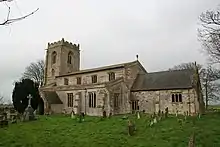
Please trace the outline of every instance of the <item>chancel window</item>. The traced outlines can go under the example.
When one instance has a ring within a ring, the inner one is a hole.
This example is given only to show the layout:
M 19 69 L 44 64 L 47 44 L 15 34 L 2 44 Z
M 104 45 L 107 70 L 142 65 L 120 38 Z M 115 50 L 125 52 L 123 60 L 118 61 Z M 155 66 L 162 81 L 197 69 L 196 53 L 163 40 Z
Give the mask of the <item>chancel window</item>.
M 172 96 L 172 102 L 182 102 L 182 94 L 180 93 L 173 93 Z
M 111 81 L 115 80 L 115 73 L 114 72 L 110 72 L 109 75 L 109 81 Z
M 139 110 L 138 100 L 134 101 L 132 101 L 132 110 Z
M 96 93 L 94 92 L 89 92 L 89 107 L 91 108 L 95 108 L 96 106 Z
M 69 85 L 69 80 L 66 78 L 64 78 L 64 85 Z
M 55 64 L 56 62 L 57 53 L 54 51 L 52 54 L 52 64 Z
M 118 93 L 114 93 L 113 98 L 114 96 L 114 107 L 119 107 L 120 105 L 119 95 L 121 94 Z
M 68 64 L 72 64 L 72 60 L 73 54 L 74 53 L 70 52 L 68 54 L 67 62 Z
M 92 83 L 97 83 L 97 75 L 94 75 L 90 78 L 92 78 Z
M 68 107 L 73 107 L 73 101 L 74 103 L 73 99 L 74 101 L 73 97 L 73 93 L 67 93 L 67 103 Z

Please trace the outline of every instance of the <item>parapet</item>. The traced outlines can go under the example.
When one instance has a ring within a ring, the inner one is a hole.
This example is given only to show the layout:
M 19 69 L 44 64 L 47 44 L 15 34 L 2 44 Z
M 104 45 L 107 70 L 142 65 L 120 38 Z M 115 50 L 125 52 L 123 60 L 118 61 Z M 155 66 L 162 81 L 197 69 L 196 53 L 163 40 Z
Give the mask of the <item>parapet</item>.
M 48 43 L 48 49 L 51 48 L 53 48 L 59 46 L 64 46 L 75 49 L 79 49 L 79 44 L 73 44 L 70 42 L 64 40 L 64 38 L 61 38 L 63 39 L 56 42 L 50 43 Z

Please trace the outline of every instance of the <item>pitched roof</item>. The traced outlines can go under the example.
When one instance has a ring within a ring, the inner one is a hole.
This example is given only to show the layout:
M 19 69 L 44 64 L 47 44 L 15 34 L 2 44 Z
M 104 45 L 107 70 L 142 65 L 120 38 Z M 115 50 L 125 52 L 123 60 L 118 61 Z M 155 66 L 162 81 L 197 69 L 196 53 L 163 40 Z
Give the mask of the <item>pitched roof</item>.
M 44 91 L 43 94 L 44 92 L 45 99 L 46 99 L 48 103 L 53 104 L 63 104 L 56 92 L 52 91 Z
M 177 89 L 181 89 L 192 88 L 192 82 L 194 71 L 189 69 L 185 69 L 187 70 L 182 70 L 166 71 L 156 72 L 141 74 L 138 75 L 131 89 L 131 91 L 141 91 L 160 90 Z
M 143 69 L 144 70 L 145 70 L 143 66 L 141 65 L 139 61 L 131 61 L 133 62 L 129 62 L 118 64 L 117 64 L 106 66 L 95 68 L 87 69 L 74 72 L 66 74 L 60 75 L 61 76 L 57 76 L 55 77 L 60 77 L 72 75 L 81 74 L 94 72 L 113 69 L 119 68 L 123 68 L 123 67 L 137 63 L 139 63 Z

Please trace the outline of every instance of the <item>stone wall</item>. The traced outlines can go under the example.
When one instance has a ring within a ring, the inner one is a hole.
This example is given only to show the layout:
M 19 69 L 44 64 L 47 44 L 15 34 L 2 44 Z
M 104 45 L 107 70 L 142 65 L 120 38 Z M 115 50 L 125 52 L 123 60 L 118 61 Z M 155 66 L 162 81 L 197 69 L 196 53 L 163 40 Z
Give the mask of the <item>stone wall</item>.
M 99 84 L 109 82 L 109 74 L 107 73 L 112 72 L 116 73 L 115 74 L 115 77 L 116 79 L 122 77 L 124 77 L 124 69 L 122 68 L 117 68 L 119 69 L 115 69 L 102 71 L 90 73 L 79 74 L 75 75 L 71 75 L 63 77 L 58 77 L 56 80 L 58 86 L 63 85 L 64 85 L 64 78 L 67 78 L 69 81 L 69 85 L 76 85 L 77 83 L 77 77 L 81 77 L 81 84 L 84 85 L 88 84 L 92 84 L 92 80 L 91 76 L 93 75 L 97 75 L 97 84 Z
M 169 111 L 169 113 L 174 114 L 175 114 L 178 109 L 178 113 L 184 114 L 183 113 L 185 112 L 194 113 L 198 111 L 197 101 L 197 97 L 194 89 L 190 89 L 188 90 L 170 90 L 152 91 L 148 91 L 132 92 L 132 95 L 135 100 L 139 100 L 139 107 L 140 111 L 146 110 L 144 111 L 147 113 L 152 113 L 160 111 L 158 110 L 165 111 L 165 108 L 168 107 Z M 172 102 L 172 93 L 182 93 L 182 102 Z

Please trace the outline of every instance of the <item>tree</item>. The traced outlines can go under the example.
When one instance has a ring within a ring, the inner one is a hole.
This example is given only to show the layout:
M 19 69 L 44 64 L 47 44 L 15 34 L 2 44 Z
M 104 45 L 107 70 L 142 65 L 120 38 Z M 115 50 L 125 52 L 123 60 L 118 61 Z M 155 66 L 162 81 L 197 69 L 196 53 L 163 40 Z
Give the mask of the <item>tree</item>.
M 206 109 L 208 108 L 208 104 L 210 101 L 214 102 L 219 100 L 220 91 L 219 93 L 220 87 L 220 86 L 217 81 L 219 78 L 220 80 L 220 71 L 217 69 L 211 66 L 209 66 L 206 68 L 199 64 L 197 64 L 197 67 L 199 72 L 201 84 L 203 95 L 205 95 L 205 99 Z M 195 64 L 192 62 L 188 62 L 190 63 L 184 63 L 177 65 L 172 68 L 168 69 L 170 70 L 174 70 L 191 69 L 195 69 Z
M 217 8 L 217 10 L 210 10 L 203 13 L 199 16 L 199 19 L 201 23 L 201 28 L 198 29 L 198 36 L 200 41 L 201 41 L 203 48 L 203 49 L 209 56 L 211 60 L 217 63 L 220 63 L 220 12 Z
M 39 85 L 33 81 L 29 79 L 23 79 L 22 81 L 18 82 L 15 83 L 15 86 L 12 95 L 12 99 L 15 110 L 17 110 L 19 113 L 23 114 L 25 110 L 28 105 L 28 100 L 27 96 L 30 94 L 32 96 L 31 103 L 32 108 L 35 110 L 38 108 L 38 104 L 40 100 L 40 96 L 38 88 L 39 88 Z
M 43 85 L 44 73 L 44 61 L 42 60 L 38 60 L 38 61 L 30 63 L 30 65 L 26 67 L 25 71 L 22 76 L 22 79 L 30 79 L 37 83 L 41 86 Z
M 5 2 L 6 6 L 8 7 L 8 13 L 6 19 L 6 20 L 1 23 L 0 24 L 1 25 L 7 25 L 12 23 L 18 21 L 22 20 L 32 15 L 40 9 L 38 8 L 34 11 L 29 14 L 25 15 L 21 17 L 14 18 L 10 18 L 10 14 L 11 10 L 10 8 L 6 3 L 7 2 L 11 2 L 14 0 L 0 0 L 0 4 L 1 2 Z
M 4 97 L 0 95 L 0 104 L 4 104 Z

